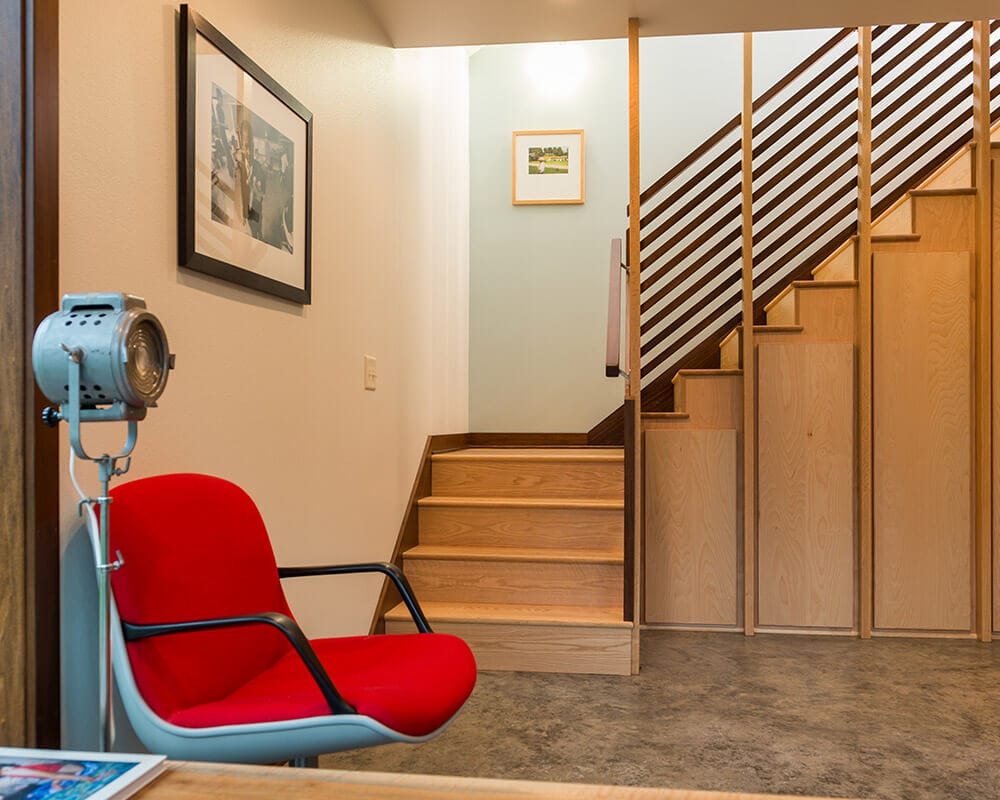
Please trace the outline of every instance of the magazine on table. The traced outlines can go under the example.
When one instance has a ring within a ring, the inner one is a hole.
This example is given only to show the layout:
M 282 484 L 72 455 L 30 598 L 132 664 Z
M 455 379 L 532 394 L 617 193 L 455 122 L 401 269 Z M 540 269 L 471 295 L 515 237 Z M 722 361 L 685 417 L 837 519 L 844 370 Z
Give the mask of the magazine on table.
M 165 756 L 118 753 L 104 753 L 8 748 L 0 748 L 0 799 L 5 800 L 120 800 L 129 796 L 147 784 L 165 768 Z

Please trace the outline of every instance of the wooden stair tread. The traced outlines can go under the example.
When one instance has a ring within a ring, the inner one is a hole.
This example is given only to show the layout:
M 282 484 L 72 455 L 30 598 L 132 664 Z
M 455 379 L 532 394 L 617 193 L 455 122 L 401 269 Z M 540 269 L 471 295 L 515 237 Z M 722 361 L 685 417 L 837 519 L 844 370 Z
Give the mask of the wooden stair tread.
M 465 507 L 490 508 L 566 509 L 591 510 L 624 510 L 624 500 L 561 498 L 519 498 L 497 497 L 439 496 L 430 495 L 418 500 L 419 507 L 438 507 L 461 508 Z
M 574 626 L 588 627 L 631 628 L 633 623 L 622 620 L 623 612 L 621 607 L 603 607 L 512 604 L 464 603 L 434 601 L 421 603 L 421 607 L 430 624 L 449 622 Z M 401 603 L 384 614 L 387 621 L 408 621 L 412 619 L 406 605 Z
M 432 462 L 453 462 L 496 461 L 519 462 L 570 462 L 599 463 L 622 463 L 624 459 L 624 449 L 619 447 L 596 447 L 592 448 L 566 448 L 562 449 L 540 448 L 473 448 L 432 454 Z
M 624 564 L 624 559 L 622 548 L 580 549 L 571 549 L 502 547 L 448 545 L 428 545 L 424 544 L 408 549 L 403 553 L 404 559 L 495 561 L 510 562 L 529 562 L 595 564 Z
M 795 281 L 791 284 L 794 288 L 803 289 L 807 289 L 824 288 L 828 289 L 837 288 L 856 288 L 859 282 L 855 280 L 821 281 L 822 280 L 802 280 L 800 281 Z
M 690 418 L 690 414 L 687 412 L 681 412 L 674 411 L 670 412 L 641 412 L 641 419 L 658 420 L 685 420 Z
M 801 325 L 753 325 L 754 335 L 760 334 L 775 333 L 785 334 L 792 333 L 801 333 L 806 329 Z
M 955 187 L 957 188 L 939 189 L 914 189 L 909 192 L 910 195 L 916 197 L 935 197 L 958 196 L 967 196 L 976 194 L 976 189 L 972 187 Z
M 671 381 L 675 384 L 680 377 L 730 377 L 743 375 L 743 370 L 739 369 L 681 369 L 676 372 Z
M 871 241 L 876 243 L 885 242 L 915 242 L 920 240 L 920 234 L 911 233 L 913 234 L 871 234 Z

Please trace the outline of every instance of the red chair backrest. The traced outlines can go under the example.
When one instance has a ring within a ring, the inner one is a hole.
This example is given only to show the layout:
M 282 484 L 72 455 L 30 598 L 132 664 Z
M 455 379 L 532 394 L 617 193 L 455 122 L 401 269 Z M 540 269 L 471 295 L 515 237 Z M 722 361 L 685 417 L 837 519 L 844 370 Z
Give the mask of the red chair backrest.
M 292 616 L 279 581 L 275 559 L 263 520 L 251 498 L 240 487 L 217 477 L 195 474 L 174 474 L 141 479 L 120 485 L 110 492 L 110 551 L 120 550 L 126 564 L 112 575 L 113 593 L 121 619 L 130 623 L 149 624 L 243 615 L 273 611 Z M 179 709 L 223 698 L 286 653 L 289 647 L 280 632 L 268 626 L 256 625 L 238 628 L 165 635 L 130 643 L 127 647 L 137 686 L 152 709 L 163 718 Z

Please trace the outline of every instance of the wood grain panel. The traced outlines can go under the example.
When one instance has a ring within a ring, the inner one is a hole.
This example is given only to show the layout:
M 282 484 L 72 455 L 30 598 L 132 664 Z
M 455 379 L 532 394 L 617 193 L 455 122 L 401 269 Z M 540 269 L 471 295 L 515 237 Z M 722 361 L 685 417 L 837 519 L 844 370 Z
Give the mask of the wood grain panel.
M 603 508 L 598 504 L 558 507 L 535 506 L 510 502 L 479 506 L 467 503 L 442 504 L 439 497 L 420 502 L 420 542 L 426 544 L 524 547 L 560 547 L 565 549 L 622 547 L 624 524 L 623 503 L 605 503 L 617 507 Z
M 0 579 L 0 742 L 15 745 L 27 745 L 26 694 L 27 690 L 25 580 L 25 462 L 24 415 L 25 325 L 24 311 L 25 237 L 23 207 L 25 177 L 22 144 L 22 30 L 21 3 L 4 0 L 0 5 L 0 271 L 0 394 L 5 399 L 0 405 Z
M 621 458 L 616 462 L 553 460 L 480 459 L 476 460 L 457 459 L 439 460 L 435 457 L 432 461 L 432 489 L 434 495 L 481 497 L 561 497 L 622 499 L 624 495 L 624 472 Z
M 858 214 L 856 245 L 856 269 L 859 286 L 857 300 L 857 376 L 858 550 L 858 577 L 859 633 L 862 639 L 870 637 L 873 619 L 872 606 L 873 447 L 872 392 L 872 237 L 872 27 L 866 26 L 858 29 L 859 100 L 858 109 Z
M 708 371 L 701 373 L 691 370 L 678 373 L 674 389 L 679 392 L 684 411 L 689 414 L 689 426 L 700 428 L 742 429 L 743 388 L 742 375 L 739 371 Z
M 828 281 L 804 281 L 795 283 L 796 317 L 799 325 L 804 326 L 802 341 L 827 341 L 854 342 L 856 335 L 857 286 Z
M 536 563 L 447 559 L 410 559 L 404 557 L 405 571 L 418 598 L 422 600 L 447 602 L 518 603 L 524 604 L 613 606 L 621 602 L 623 587 L 623 565 L 609 564 L 541 562 Z
M 753 268 L 753 34 L 744 31 L 743 42 L 741 132 L 741 262 L 742 364 L 746 378 L 741 384 L 742 394 L 740 436 L 742 449 L 740 474 L 742 483 L 740 494 L 742 508 L 740 516 L 742 531 L 743 579 L 743 618 L 746 636 L 754 634 L 756 595 L 756 529 L 757 523 L 756 494 L 753 490 L 757 480 L 756 439 L 756 412 L 753 377 L 756 373 L 754 333 Z
M 787 627 L 853 628 L 855 620 L 854 346 L 844 343 L 760 344 L 758 350 L 758 626 Z
M 632 624 L 620 620 L 620 609 L 586 607 L 461 604 L 425 602 L 423 608 L 434 631 L 459 636 L 471 647 L 480 670 L 501 670 L 624 675 L 630 673 Z M 401 604 L 386 615 L 387 633 L 416 633 L 408 610 Z
M 914 232 L 913 223 L 913 200 L 908 196 L 904 196 L 888 210 L 880 216 L 878 220 L 872 224 L 872 235 L 910 234 Z
M 939 251 L 948 250 L 972 250 L 975 245 L 975 197 L 971 195 L 958 195 L 922 196 L 917 194 L 913 197 L 914 207 L 914 232 L 920 235 L 919 248 L 923 250 Z
M 168 761 L 165 773 L 135 796 L 140 800 L 227 800 L 273 800 L 276 796 L 304 800 L 439 800 L 446 797 L 467 800 L 628 800 L 781 800 L 776 795 L 597 785 L 371 772 L 306 769 Z M 796 795 L 794 800 L 817 800 Z
M 974 140 L 976 144 L 974 212 L 975 291 L 974 382 L 974 409 L 973 424 L 975 445 L 973 475 L 975 558 L 975 626 L 978 637 L 983 641 L 992 641 L 992 400 L 992 269 L 992 179 L 990 135 L 991 117 L 991 72 L 990 21 L 978 19 L 973 25 Z
M 479 669 L 517 671 L 625 675 L 631 674 L 631 626 L 617 629 L 489 623 L 432 622 L 434 633 L 451 634 L 463 639 L 473 652 Z M 413 633 L 413 623 L 388 621 L 387 633 Z
M 815 281 L 832 281 L 857 280 L 856 267 L 856 240 L 852 238 L 812 271 Z
M 966 146 L 940 169 L 926 181 L 922 188 L 933 189 L 944 189 L 965 188 L 973 186 L 971 146 Z
M 875 254 L 873 267 L 874 467 L 874 601 L 877 629 L 971 630 L 972 621 L 971 420 L 971 299 L 972 260 L 969 253 Z
M 732 430 L 683 430 L 647 431 L 645 438 L 646 477 L 645 498 L 646 564 L 645 579 L 645 621 L 697 625 L 736 625 L 738 620 L 737 571 L 738 546 L 737 511 L 737 433 Z
M 992 454 L 992 554 L 993 579 L 992 618 L 993 630 L 1000 633 L 1000 452 L 1000 448 L 995 448 Z M 1000 324 L 995 324 L 1000 318 L 1000 280 L 992 283 L 992 314 L 994 322 L 992 329 L 992 369 L 991 373 L 992 393 L 992 435 L 995 442 L 1000 435 Z M 995 154 L 991 159 L 992 186 L 991 221 L 992 238 L 991 249 L 991 270 L 995 275 L 1000 266 L 1000 178 L 998 174 L 1000 154 Z
M 767 325 L 797 325 L 796 312 L 796 301 L 793 288 L 790 286 L 765 307 Z

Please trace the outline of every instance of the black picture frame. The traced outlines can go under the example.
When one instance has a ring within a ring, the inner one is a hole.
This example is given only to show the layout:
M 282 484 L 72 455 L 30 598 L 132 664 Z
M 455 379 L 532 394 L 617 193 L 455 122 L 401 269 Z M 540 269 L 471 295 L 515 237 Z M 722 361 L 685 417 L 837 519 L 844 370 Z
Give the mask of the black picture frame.
M 185 3 L 179 8 L 178 73 L 178 180 L 179 266 L 305 305 L 311 304 L 312 150 L 313 114 L 223 34 Z M 272 120 L 277 113 L 284 128 L 260 117 L 238 92 L 238 100 L 213 83 L 211 97 L 198 97 L 198 36 L 230 60 L 238 70 L 273 97 L 277 104 L 266 100 Z M 228 128 L 221 106 L 226 106 L 239 131 Z M 296 162 L 302 152 L 292 142 L 304 143 L 304 165 Z M 277 265 L 270 276 L 260 265 Z M 263 139 L 254 133 L 254 127 L 266 130 Z M 207 123 L 210 136 L 199 135 Z M 281 280 L 290 272 L 295 279 Z

